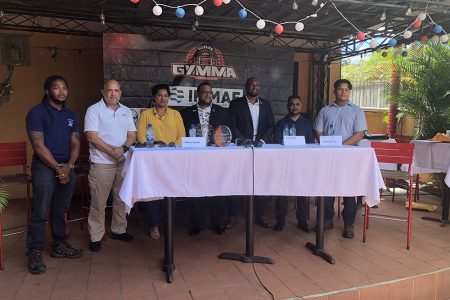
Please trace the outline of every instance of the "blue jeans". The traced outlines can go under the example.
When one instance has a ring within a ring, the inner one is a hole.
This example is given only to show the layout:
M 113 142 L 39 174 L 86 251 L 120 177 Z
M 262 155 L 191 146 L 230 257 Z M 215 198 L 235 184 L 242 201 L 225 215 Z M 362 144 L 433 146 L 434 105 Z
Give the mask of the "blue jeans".
M 356 214 L 357 210 L 356 201 L 356 197 L 343 197 L 344 203 L 342 213 L 343 218 L 344 222 L 344 225 L 350 225 L 354 224 Z M 335 213 L 334 210 L 335 197 L 324 197 L 325 207 L 324 206 L 325 214 L 324 219 L 327 220 L 332 220 Z
M 49 208 L 50 210 L 50 220 L 52 240 L 52 247 L 56 247 L 60 244 L 65 242 L 67 238 L 66 231 L 66 227 L 65 214 L 69 208 L 76 181 L 75 175 L 73 170 L 70 171 L 69 183 L 65 184 L 60 184 L 55 171 L 49 167 L 37 158 L 33 158 L 32 165 L 32 177 L 33 195 L 30 220 L 29 225 L 27 239 L 27 249 L 38 249 L 43 250 L 44 246 L 46 225 L 48 218 Z

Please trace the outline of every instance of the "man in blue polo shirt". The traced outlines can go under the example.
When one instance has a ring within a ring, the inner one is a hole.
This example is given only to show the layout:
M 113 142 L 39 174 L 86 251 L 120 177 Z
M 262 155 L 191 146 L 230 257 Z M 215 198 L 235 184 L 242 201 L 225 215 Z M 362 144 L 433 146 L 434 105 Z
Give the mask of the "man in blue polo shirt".
M 50 255 L 55 258 L 80 258 L 83 254 L 83 250 L 71 247 L 67 242 L 65 214 L 69 208 L 76 180 L 73 169 L 79 154 L 79 136 L 78 121 L 74 113 L 65 107 L 68 93 L 68 88 L 66 80 L 57 74 L 47 78 L 44 84 L 45 93 L 42 102 L 29 110 L 26 119 L 26 129 L 34 151 L 32 166 L 33 199 L 27 239 L 28 257 L 28 269 L 33 274 L 40 274 L 46 272 L 46 266 L 43 261 L 42 254 L 45 238 L 45 230 L 49 209 L 51 209 L 51 217 L 50 221 L 52 240 L 52 250 Z
M 365 114 L 362 109 L 350 101 L 350 92 L 352 88 L 351 82 L 345 79 L 339 79 L 334 84 L 335 102 L 321 109 L 316 119 L 314 127 L 318 141 L 321 135 L 331 135 L 342 136 L 343 145 L 357 145 L 364 136 L 364 134 L 367 129 Z M 354 238 L 354 223 L 357 207 L 355 197 L 344 197 L 344 207 L 342 213 L 344 224 L 343 238 Z M 325 230 L 333 228 L 334 205 L 335 197 L 325 197 Z

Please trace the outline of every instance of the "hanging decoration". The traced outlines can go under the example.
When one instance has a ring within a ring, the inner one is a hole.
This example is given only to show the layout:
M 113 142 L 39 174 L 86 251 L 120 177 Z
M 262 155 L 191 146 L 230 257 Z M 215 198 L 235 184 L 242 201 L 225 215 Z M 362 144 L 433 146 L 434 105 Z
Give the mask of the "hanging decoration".
M 294 25 L 295 30 L 299 32 L 304 30 L 305 26 L 304 21 L 313 18 L 317 18 L 320 11 L 326 6 L 332 6 L 339 15 L 355 30 L 353 34 L 350 34 L 349 40 L 355 39 L 360 42 L 364 42 L 370 39 L 369 46 L 376 51 L 388 47 L 396 47 L 398 43 L 396 37 L 401 36 L 405 39 L 411 39 L 415 33 L 423 27 L 425 21 L 432 26 L 432 31 L 435 35 L 432 36 L 430 40 L 436 43 L 447 43 L 449 39 L 447 33 L 440 24 L 435 23 L 427 11 L 428 4 L 423 12 L 420 12 L 414 20 L 405 29 L 395 33 L 390 33 L 388 37 L 388 41 L 380 44 L 370 34 L 359 29 L 338 9 L 333 0 L 313 0 L 311 6 L 318 6 L 315 12 L 296 21 L 290 21 L 280 22 L 275 20 L 265 19 L 261 17 L 256 13 L 244 5 L 242 0 L 233 0 L 241 7 L 238 11 L 238 17 L 242 20 L 247 18 L 249 14 L 257 18 L 256 27 L 259 31 L 266 28 L 267 24 L 272 24 L 274 33 L 281 35 L 284 31 L 286 25 Z M 163 8 L 175 9 L 175 16 L 182 19 L 186 13 L 185 8 L 193 6 L 195 15 L 201 17 L 204 13 L 204 9 L 201 5 L 207 1 L 212 1 L 215 7 L 219 7 L 231 3 L 231 0 L 202 0 L 196 3 L 188 3 L 176 6 L 168 5 L 157 2 L 157 0 L 152 0 L 155 5 L 152 10 L 155 16 L 160 16 L 163 12 Z M 429 39 L 427 34 L 422 33 L 418 39 L 422 42 L 427 42 Z M 406 50 L 397 54 L 404 56 L 408 55 Z M 386 13 L 386 9 L 384 9 L 381 19 L 385 19 Z M 413 41 L 411 46 L 418 47 L 417 41 Z M 133 3 L 139 3 L 139 0 L 129 0 Z M 387 52 L 383 52 L 382 55 L 387 57 Z

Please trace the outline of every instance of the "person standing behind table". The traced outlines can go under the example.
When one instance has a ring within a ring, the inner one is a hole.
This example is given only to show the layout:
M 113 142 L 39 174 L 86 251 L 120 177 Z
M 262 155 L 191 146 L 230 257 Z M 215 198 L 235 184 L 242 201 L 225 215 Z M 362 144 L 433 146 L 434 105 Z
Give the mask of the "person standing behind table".
M 67 82 L 62 76 L 54 75 L 46 79 L 44 85 L 44 96 L 42 102 L 30 109 L 26 117 L 26 128 L 34 153 L 32 161 L 32 176 L 33 196 L 27 236 L 28 262 L 28 268 L 31 274 L 41 274 L 46 272 L 46 266 L 42 257 L 45 238 L 45 230 L 49 209 L 51 209 L 51 217 L 50 221 L 52 241 L 52 250 L 50 256 L 56 258 L 80 258 L 83 254 L 83 250 L 71 247 L 67 241 L 65 215 L 69 207 L 76 182 L 76 178 L 74 174 L 74 164 L 78 158 L 80 145 L 79 138 L 79 128 L 78 121 L 74 113 L 66 107 L 66 103 L 68 95 L 68 87 Z
M 121 98 L 121 88 L 119 82 L 115 80 L 108 80 L 101 91 L 103 98 L 88 108 L 85 117 L 85 133 L 90 146 L 90 168 L 88 178 L 91 197 L 91 203 L 88 218 L 88 225 L 90 236 L 89 249 L 94 252 L 101 251 L 101 241 L 105 233 L 105 210 L 108 197 L 112 189 L 113 201 L 111 228 L 111 239 L 127 242 L 131 241 L 134 236 L 126 232 L 127 224 L 125 205 L 118 196 L 123 180 L 121 173 L 124 166 L 125 158 L 124 154 L 136 140 L 136 129 L 130 109 L 119 102 Z
M 301 117 L 301 100 L 299 96 L 290 96 L 287 103 L 288 115 L 277 122 L 274 131 L 274 143 L 283 144 L 283 129 L 287 126 L 288 130 L 295 126 L 297 136 L 304 136 L 306 143 L 311 144 L 315 143 L 315 140 L 313 128 L 313 123 L 308 119 Z M 297 222 L 297 227 L 305 232 L 309 232 L 308 215 L 308 197 L 296 197 L 297 204 L 296 215 L 298 223 Z M 275 214 L 277 222 L 273 229 L 276 231 L 282 231 L 285 225 L 285 218 L 287 214 L 288 201 L 288 197 L 277 197 L 275 209 Z
M 168 107 L 168 105 L 170 94 L 170 87 L 166 84 L 159 84 L 152 87 L 152 94 L 154 105 L 155 106 L 144 111 L 140 116 L 137 128 L 137 138 L 140 144 L 144 144 L 146 141 L 146 134 L 147 126 L 151 123 L 154 133 L 154 139 L 155 143 L 162 142 L 166 144 L 174 143 L 176 145 L 180 145 L 182 137 L 186 136 L 182 118 L 179 112 Z M 149 224 L 149 236 L 154 239 L 159 239 L 160 235 L 159 226 L 159 222 L 160 200 L 153 200 L 142 203 L 147 215 Z
M 218 105 L 212 103 L 213 97 L 212 87 L 208 82 L 204 82 L 197 86 L 198 103 L 195 105 L 188 107 L 181 111 L 181 115 L 183 120 L 187 136 L 191 127 L 199 124 L 203 125 L 208 124 L 214 129 L 221 125 L 231 127 L 231 122 L 228 110 Z M 212 226 L 217 234 L 221 235 L 225 234 L 226 204 L 226 197 L 202 197 L 189 200 L 191 215 L 191 228 L 189 232 L 190 235 L 198 235 L 207 223 L 208 209 L 210 214 Z
M 322 135 L 331 135 L 342 136 L 343 145 L 356 145 L 362 139 L 367 128 L 366 118 L 363 110 L 359 107 L 350 101 L 350 93 L 352 89 L 352 85 L 350 81 L 345 79 L 339 79 L 334 84 L 335 102 L 321 109 L 317 117 L 314 127 L 318 141 Z M 343 197 L 344 201 L 344 207 L 342 213 L 344 224 L 343 238 L 354 238 L 354 223 L 357 207 L 355 197 Z M 335 197 L 325 197 L 325 219 L 324 226 L 325 230 L 332 229 L 333 227 L 334 205 Z
M 233 135 L 236 139 L 248 139 L 258 143 L 271 143 L 274 126 L 274 118 L 270 102 L 259 97 L 261 85 L 259 80 L 255 77 L 251 77 L 246 80 L 245 86 L 246 92 L 246 96 L 232 100 L 229 109 L 232 123 Z M 265 210 L 268 201 L 267 197 L 257 197 L 255 200 L 255 213 L 256 217 L 255 222 L 261 226 L 267 228 L 272 226 L 265 215 Z

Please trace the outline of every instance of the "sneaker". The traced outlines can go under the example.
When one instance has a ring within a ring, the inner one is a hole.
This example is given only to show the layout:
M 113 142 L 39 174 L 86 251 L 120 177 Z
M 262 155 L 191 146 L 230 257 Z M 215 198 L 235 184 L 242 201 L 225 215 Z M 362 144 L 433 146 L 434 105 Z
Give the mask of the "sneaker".
M 101 249 L 101 241 L 93 242 L 91 241 L 89 244 L 89 250 L 93 252 L 99 252 Z
M 345 238 L 352 239 L 354 238 L 354 225 L 352 224 L 348 225 L 344 225 L 343 237 Z
M 329 230 L 334 228 L 333 221 L 334 220 L 325 220 L 324 223 L 324 231 Z M 318 225 L 317 223 L 314 229 L 314 231 L 317 231 Z
M 57 246 L 52 248 L 52 252 L 51 252 L 50 256 L 54 258 L 68 258 L 73 259 L 82 257 L 83 253 L 83 249 L 77 249 L 73 248 L 70 244 L 66 243 L 62 243 Z
M 119 240 L 124 242 L 128 242 L 134 239 L 134 236 L 130 234 L 125 232 L 126 233 L 118 234 L 111 232 L 111 239 L 115 240 Z
M 30 249 L 28 253 L 28 267 L 31 274 L 41 274 L 46 272 L 46 266 L 43 261 L 42 254 L 41 250 L 37 249 Z

